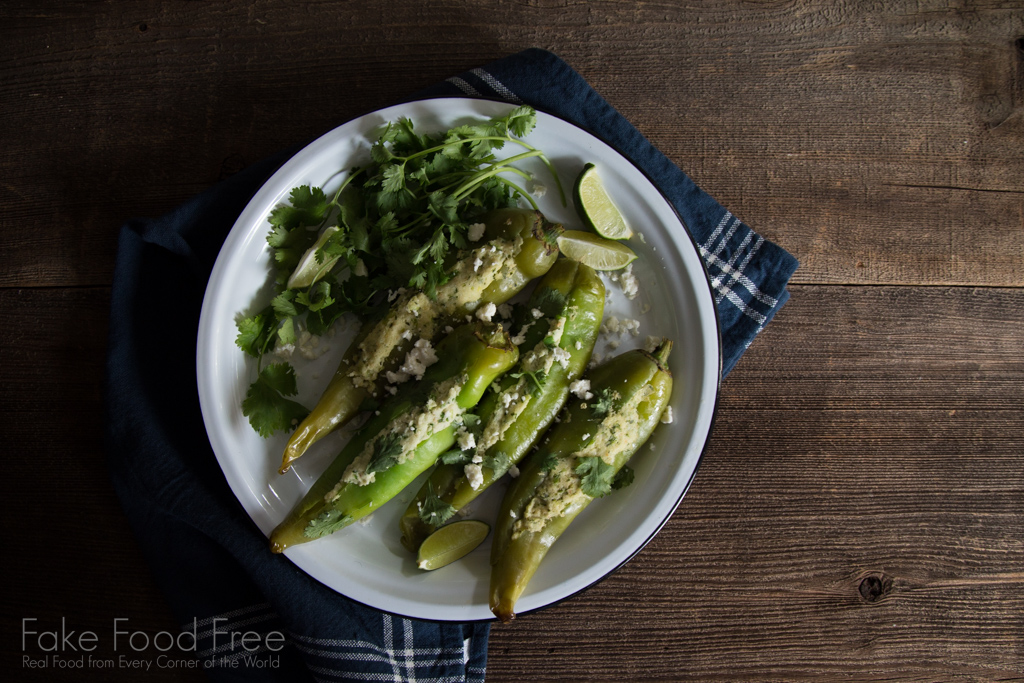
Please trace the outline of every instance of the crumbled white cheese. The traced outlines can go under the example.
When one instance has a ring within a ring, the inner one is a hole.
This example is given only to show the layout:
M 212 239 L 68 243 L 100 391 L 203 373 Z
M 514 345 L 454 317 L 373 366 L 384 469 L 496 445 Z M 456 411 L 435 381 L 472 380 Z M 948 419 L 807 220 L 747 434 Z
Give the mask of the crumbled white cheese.
M 593 399 L 593 394 L 590 390 L 591 386 L 590 380 L 586 379 L 581 379 L 572 382 L 569 386 L 569 391 L 579 398 L 585 400 Z
M 488 302 L 476 310 L 476 317 L 485 322 L 491 322 L 492 318 L 497 311 L 496 305 L 492 302 Z
M 290 359 L 295 350 L 295 344 L 282 344 L 275 346 L 273 354 L 285 360 Z
M 667 424 L 671 424 L 674 420 L 672 407 L 667 405 L 661 417 L 661 423 Z
M 638 336 L 640 324 L 638 320 L 626 318 L 621 320 L 615 316 L 610 316 L 604 320 L 600 329 L 602 334 L 616 334 L 620 335 L 628 333 L 634 336 Z
M 315 360 L 329 350 L 328 346 L 320 347 L 320 337 L 309 333 L 308 330 L 302 330 L 299 334 L 297 340 L 297 346 L 299 351 L 303 357 L 309 360 Z
M 457 433 L 457 442 L 460 449 L 464 451 L 474 448 L 476 445 L 475 437 L 473 433 L 465 429 L 465 427 L 461 427 Z
M 472 242 L 478 241 L 482 238 L 486 228 L 485 224 L 481 223 L 475 223 L 468 226 L 467 233 L 467 239 Z
M 509 474 L 511 478 L 516 478 L 519 476 L 520 472 L 519 468 L 515 465 L 511 465 L 508 470 L 508 474 Z
M 629 264 L 621 271 L 616 271 L 609 274 L 609 279 L 619 285 L 627 299 L 631 300 L 635 299 L 639 292 L 639 282 L 632 271 L 633 264 Z
M 438 358 L 429 340 L 420 338 L 408 353 L 402 365 L 397 372 L 386 371 L 386 377 L 388 382 L 392 384 L 400 384 L 415 376 L 417 380 L 422 379 L 426 368 L 437 362 Z
M 543 313 L 540 309 L 535 308 L 531 309 L 531 315 L 532 315 L 534 319 L 538 319 L 542 317 L 543 317 Z
M 620 278 L 620 281 L 623 292 L 627 299 L 631 300 L 635 299 L 639 292 L 639 282 L 632 272 L 632 264 L 629 264 Z
M 648 336 L 645 341 L 643 349 L 649 353 L 652 353 L 657 350 L 657 348 L 663 344 L 664 340 L 662 337 L 652 336 Z
M 464 466 L 464 471 L 469 484 L 473 490 L 478 490 L 483 483 L 482 465 L 471 463 Z
M 513 312 L 513 308 L 509 303 L 505 302 L 498 306 L 497 310 L 499 315 L 503 319 L 511 319 Z
M 526 336 L 529 330 L 534 323 L 530 322 L 532 323 L 527 324 L 522 327 L 517 335 L 511 338 L 511 343 L 517 346 L 522 345 L 525 341 Z

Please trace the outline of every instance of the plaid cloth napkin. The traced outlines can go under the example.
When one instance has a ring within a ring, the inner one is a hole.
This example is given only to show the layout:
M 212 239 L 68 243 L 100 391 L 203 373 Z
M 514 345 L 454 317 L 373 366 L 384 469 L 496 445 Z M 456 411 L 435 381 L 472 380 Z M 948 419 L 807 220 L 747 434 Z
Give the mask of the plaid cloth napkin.
M 121 232 L 112 295 L 107 382 L 107 443 L 114 486 L 143 550 L 184 631 L 196 634 L 195 652 L 212 679 L 255 681 L 353 680 L 458 682 L 484 680 L 489 624 L 458 624 L 417 621 L 382 613 L 337 594 L 268 551 L 266 540 L 236 501 L 209 446 L 199 406 L 194 363 L 199 314 L 207 280 L 223 240 L 252 195 L 275 169 L 297 150 L 291 149 L 240 172 L 162 218 L 127 222 Z M 527 103 L 571 121 L 608 142 L 644 170 L 676 207 L 697 243 L 715 289 L 723 344 L 723 372 L 728 372 L 747 346 L 787 299 L 786 283 L 798 264 L 786 251 L 763 239 L 702 191 L 555 55 L 533 48 L 448 80 L 414 97 L 470 95 Z M 248 650 L 230 636 L 251 632 Z

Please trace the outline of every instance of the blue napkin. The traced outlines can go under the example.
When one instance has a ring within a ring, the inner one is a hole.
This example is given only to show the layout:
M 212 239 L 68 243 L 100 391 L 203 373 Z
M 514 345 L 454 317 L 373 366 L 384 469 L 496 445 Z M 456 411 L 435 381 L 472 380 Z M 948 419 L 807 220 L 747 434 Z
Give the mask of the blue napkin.
M 159 219 L 129 221 L 121 230 L 112 294 L 106 394 L 106 437 L 113 483 L 140 545 L 184 632 L 195 634 L 195 649 L 181 654 L 195 657 L 215 681 L 391 680 L 482 681 L 485 673 L 489 624 L 437 623 L 407 619 L 373 610 L 328 589 L 267 549 L 266 539 L 248 517 L 225 482 L 208 441 L 200 412 L 195 375 L 195 343 L 205 286 L 223 240 L 252 195 L 297 148 L 251 166 Z M 460 75 L 411 97 L 469 95 L 527 103 L 573 122 L 611 144 L 647 173 L 676 207 L 695 239 L 716 292 L 723 345 L 723 372 L 727 372 L 787 298 L 786 283 L 798 264 L 787 252 L 759 236 L 711 198 L 659 152 L 564 62 L 549 52 L 532 49 Z

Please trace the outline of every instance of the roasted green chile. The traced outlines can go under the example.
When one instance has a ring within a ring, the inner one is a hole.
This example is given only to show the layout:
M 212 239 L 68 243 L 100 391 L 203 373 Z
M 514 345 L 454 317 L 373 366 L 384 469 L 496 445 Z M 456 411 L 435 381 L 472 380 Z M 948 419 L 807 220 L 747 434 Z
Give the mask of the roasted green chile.
M 495 528 L 491 559 L 490 608 L 505 623 L 515 617 L 514 607 L 548 550 L 578 514 L 596 498 L 605 495 L 620 482 L 615 478 L 627 461 L 649 437 L 661 419 L 671 396 L 672 377 L 666 365 L 672 342 L 665 341 L 653 354 L 640 350 L 625 352 L 589 372 L 592 399 L 573 399 L 551 434 L 528 459 L 518 478 L 513 481 L 504 498 Z
M 555 241 L 563 226 L 550 223 L 537 211 L 511 208 L 492 211 L 485 215 L 483 237 L 471 251 L 448 269 L 449 281 L 439 286 L 433 299 L 422 291 L 412 290 L 399 294 L 382 318 L 367 322 L 346 352 L 337 370 L 315 407 L 293 432 L 285 448 L 280 469 L 282 473 L 313 444 L 350 420 L 369 398 L 378 398 L 396 373 L 402 373 L 403 360 L 420 339 L 436 341 L 445 327 L 460 322 L 480 306 L 505 303 L 531 281 L 547 272 L 559 255 Z
M 518 350 L 501 327 L 490 323 L 479 322 L 458 327 L 438 345 L 438 361 L 426 369 L 422 379 L 402 386 L 358 431 L 298 504 L 273 532 L 270 539 L 272 552 L 279 553 L 292 546 L 330 534 L 369 514 L 390 500 L 435 462 L 438 456 L 453 445 L 457 428 L 467 410 L 475 406 L 492 382 L 513 366 L 518 357 Z
M 499 391 L 489 393 L 478 410 L 480 421 L 462 454 L 465 461 L 438 465 L 410 504 L 400 521 L 403 546 L 414 552 L 426 537 L 520 461 L 539 439 L 565 404 L 571 383 L 579 379 L 588 362 L 598 335 L 603 315 L 605 288 L 601 279 L 592 268 L 569 259 L 560 259 L 540 281 L 511 328 L 521 334 L 519 363 L 500 382 Z M 423 507 L 429 497 L 436 497 L 435 504 Z

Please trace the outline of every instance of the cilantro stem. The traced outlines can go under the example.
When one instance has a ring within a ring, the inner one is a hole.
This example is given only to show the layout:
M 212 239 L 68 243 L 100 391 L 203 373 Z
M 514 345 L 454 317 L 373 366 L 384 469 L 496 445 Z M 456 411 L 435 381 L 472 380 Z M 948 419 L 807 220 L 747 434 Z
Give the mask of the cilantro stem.
M 458 200 L 465 196 L 487 179 L 505 171 L 510 170 L 514 171 L 527 178 L 527 175 L 517 169 L 511 169 L 505 168 L 507 165 L 526 158 L 542 156 L 542 152 L 535 149 L 509 158 L 493 164 L 488 170 L 476 175 L 450 194 Z
M 443 150 L 449 147 L 460 145 L 467 142 L 486 141 L 492 141 L 511 142 L 517 144 L 526 149 L 537 153 L 529 156 L 538 156 L 553 177 L 563 206 L 567 204 L 565 192 L 558 174 L 550 160 L 537 148 L 511 135 L 505 136 L 475 136 L 449 141 L 404 157 L 395 157 L 395 159 L 402 159 L 403 162 Z

